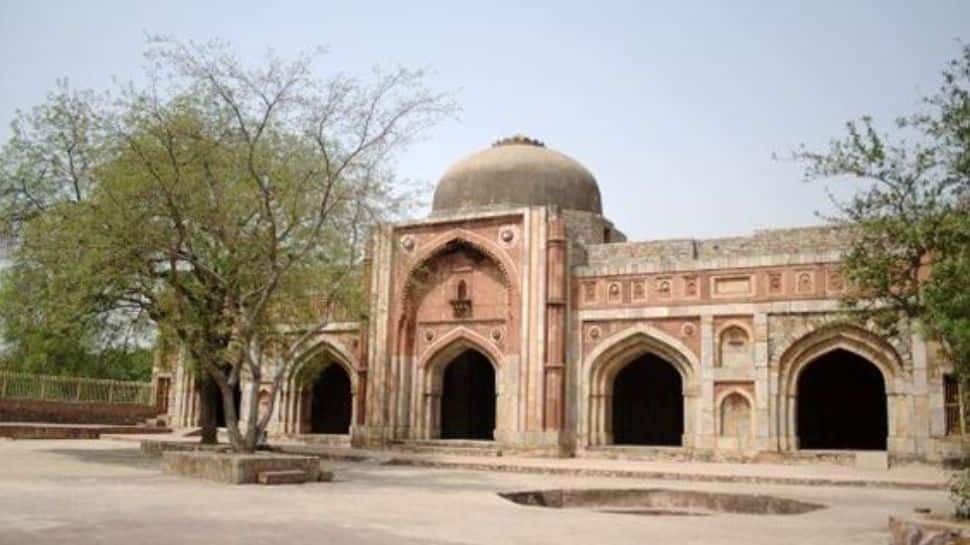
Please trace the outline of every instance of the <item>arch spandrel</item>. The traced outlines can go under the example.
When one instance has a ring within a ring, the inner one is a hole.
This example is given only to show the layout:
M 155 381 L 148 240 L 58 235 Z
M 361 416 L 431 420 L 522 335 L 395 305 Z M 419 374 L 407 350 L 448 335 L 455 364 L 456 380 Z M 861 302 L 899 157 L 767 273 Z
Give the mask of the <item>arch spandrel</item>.
M 815 330 L 797 339 L 784 350 L 778 360 L 779 376 L 783 394 L 795 397 L 798 377 L 807 365 L 824 355 L 835 350 L 841 349 L 864 358 L 877 367 L 882 375 L 886 386 L 887 393 L 894 393 L 897 388 L 897 379 L 905 374 L 903 361 L 894 347 L 875 333 L 855 325 L 842 324 L 826 326 Z
M 518 279 L 513 259 L 494 241 L 467 229 L 455 228 L 444 232 L 421 244 L 407 263 L 391 315 L 395 321 L 393 345 L 395 354 L 417 358 L 428 352 L 430 342 L 458 326 L 471 329 L 469 319 L 474 319 L 476 329 L 488 328 L 484 335 L 494 339 L 479 343 L 503 354 L 509 351 L 515 352 L 519 342 L 518 319 L 521 298 L 518 293 Z M 462 282 L 464 298 L 456 296 L 458 287 Z M 456 303 L 465 305 L 460 314 Z M 478 338 L 484 334 L 479 330 L 473 337 Z
M 327 362 L 313 372 L 321 372 L 327 365 L 335 364 L 340 365 L 347 373 L 351 380 L 352 387 L 356 392 L 357 382 L 357 376 L 360 366 L 357 357 L 338 342 L 332 339 L 322 338 L 313 344 L 299 355 L 297 364 L 292 367 L 288 381 L 295 383 L 303 377 L 309 367 L 321 358 L 328 358 Z
M 482 353 L 492 364 L 498 373 L 504 366 L 504 357 L 498 349 L 484 336 L 467 327 L 459 326 L 443 335 L 426 348 L 418 360 L 417 368 L 422 369 L 433 369 L 446 364 L 466 350 L 471 349 Z
M 653 353 L 669 362 L 680 373 L 686 391 L 694 384 L 696 371 L 700 366 L 698 357 L 680 340 L 654 327 L 644 324 L 622 330 L 604 339 L 584 358 L 587 366 L 586 373 L 595 392 L 602 394 L 620 369 L 638 356 L 647 353 Z
M 402 288 L 398 296 L 400 308 L 406 309 L 413 294 L 416 274 L 419 270 L 439 256 L 460 246 L 465 245 L 479 252 L 494 262 L 501 274 L 506 288 L 510 290 L 510 295 L 518 292 L 518 284 L 517 269 L 514 263 L 505 250 L 496 243 L 481 235 L 466 229 L 456 228 L 440 234 L 423 244 L 409 261 L 402 278 Z

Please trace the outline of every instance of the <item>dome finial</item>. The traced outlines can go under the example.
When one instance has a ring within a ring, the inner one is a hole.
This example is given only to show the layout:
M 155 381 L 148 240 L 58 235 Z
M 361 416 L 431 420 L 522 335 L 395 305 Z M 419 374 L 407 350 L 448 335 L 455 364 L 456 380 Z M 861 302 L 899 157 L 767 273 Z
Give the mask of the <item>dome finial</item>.
M 539 147 L 545 147 L 544 143 L 537 139 L 532 138 L 523 134 L 519 133 L 512 136 L 503 138 L 498 140 L 492 144 L 492 147 L 496 147 L 508 145 L 527 145 Z

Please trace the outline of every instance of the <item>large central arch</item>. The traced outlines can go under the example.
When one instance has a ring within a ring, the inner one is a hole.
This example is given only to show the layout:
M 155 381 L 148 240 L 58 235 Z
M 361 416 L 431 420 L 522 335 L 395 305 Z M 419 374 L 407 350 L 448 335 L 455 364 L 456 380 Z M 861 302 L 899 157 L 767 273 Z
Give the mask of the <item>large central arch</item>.
M 419 404 L 413 422 L 416 437 L 425 439 L 458 438 L 493 439 L 505 423 L 502 392 L 503 376 L 503 359 L 501 353 L 484 337 L 466 327 L 457 327 L 431 345 L 418 363 L 417 368 L 421 378 L 421 387 L 417 392 L 423 402 Z M 471 410 L 471 417 L 484 418 L 485 422 L 478 422 L 477 426 L 460 433 L 456 428 L 445 429 L 444 414 L 449 411 L 461 410 Z M 460 401 L 450 401 L 454 394 L 461 394 L 462 390 L 477 389 L 475 409 Z M 482 406 L 492 396 L 491 411 Z M 488 364 L 490 370 L 484 370 L 482 366 Z
M 399 287 L 393 299 L 393 332 L 389 340 L 392 351 L 391 359 L 397 370 L 386 393 L 392 437 L 403 439 L 436 439 L 442 436 L 441 408 L 444 373 L 449 363 L 466 349 L 472 349 L 484 355 L 495 371 L 495 434 L 506 427 L 514 427 L 503 408 L 502 385 L 504 379 L 515 380 L 513 376 L 505 377 L 503 371 L 506 354 L 515 357 L 520 338 L 518 310 L 521 306 L 518 272 L 514 260 L 496 240 L 463 228 L 455 228 L 428 239 L 409 239 L 407 262 L 396 282 Z M 454 302 L 467 300 L 466 313 L 459 313 Z M 448 266 L 463 259 L 473 263 L 456 267 Z M 446 293 L 460 296 L 448 298 Z
M 473 349 L 468 349 L 445 366 L 442 381 L 442 390 L 440 407 L 441 439 L 467 439 L 494 440 L 496 404 L 495 371 L 488 359 L 481 353 Z
M 696 355 L 678 339 L 646 324 L 640 324 L 616 333 L 605 339 L 585 358 L 586 413 L 584 434 L 589 447 L 616 444 L 614 420 L 617 416 L 614 407 L 618 375 L 621 390 L 627 388 L 623 372 L 631 373 L 633 388 L 643 380 L 636 380 L 635 374 L 651 371 L 667 372 L 666 388 L 676 388 L 674 392 L 665 392 L 666 401 L 654 399 L 653 406 L 669 405 L 671 399 L 683 400 L 679 413 L 674 412 L 673 417 L 681 419 L 681 426 L 670 426 L 658 436 L 646 431 L 648 437 L 632 443 L 646 444 L 691 446 L 694 427 L 691 417 L 696 399 L 695 370 L 700 367 Z M 669 439 L 679 429 L 680 438 Z M 679 379 L 671 379 L 669 372 L 674 372 Z M 636 396 L 632 396 L 630 403 L 637 404 Z M 629 438 L 621 433 L 620 442 Z M 643 401 L 647 406 L 652 403 Z

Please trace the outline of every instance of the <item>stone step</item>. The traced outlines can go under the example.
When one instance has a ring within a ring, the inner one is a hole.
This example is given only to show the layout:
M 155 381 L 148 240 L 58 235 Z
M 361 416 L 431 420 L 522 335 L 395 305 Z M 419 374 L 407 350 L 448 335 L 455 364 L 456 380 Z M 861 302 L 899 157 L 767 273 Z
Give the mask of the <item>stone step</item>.
M 367 463 L 396 466 L 505 472 L 542 475 L 555 475 L 653 480 L 662 480 L 808 486 L 877 488 L 919 490 L 945 490 L 947 485 L 947 475 L 929 476 L 879 474 L 869 471 L 857 473 L 827 469 L 820 474 L 810 471 L 780 468 L 778 463 L 766 464 L 753 463 L 745 466 L 754 468 L 761 466 L 761 470 L 738 472 L 735 464 L 724 464 L 721 470 L 715 471 L 718 466 L 702 464 L 707 470 L 700 470 L 689 462 L 677 467 L 665 462 L 655 464 L 619 459 L 627 464 L 583 459 L 586 455 L 571 459 L 541 458 L 527 458 L 513 455 L 502 458 L 480 459 L 470 456 L 463 459 L 442 456 L 438 457 L 424 453 L 404 453 L 393 444 L 391 449 L 333 449 L 300 445 L 280 445 L 272 450 L 286 454 L 313 455 L 325 460 Z
M 308 478 L 306 472 L 301 470 L 277 470 L 273 471 L 264 471 L 259 473 L 256 480 L 261 484 L 267 485 L 288 484 L 301 484 L 307 482 Z
M 608 459 L 638 461 L 683 462 L 745 462 L 788 465 L 811 464 L 828 464 L 869 468 L 887 469 L 889 465 L 886 451 L 807 450 L 781 453 L 769 452 L 747 452 L 727 449 L 711 450 L 697 450 L 681 447 L 621 445 L 588 447 L 577 453 L 577 457 L 597 459 Z
M 338 447 L 350 447 L 350 436 L 347 434 L 300 434 L 291 438 L 307 445 L 314 445 Z
M 397 451 L 411 453 L 435 455 L 457 455 L 474 456 L 495 457 L 502 456 L 502 450 L 495 442 L 489 441 L 457 440 L 410 440 L 393 444 L 392 449 Z
M 685 462 L 698 460 L 705 461 L 691 450 L 678 447 L 630 446 L 618 445 L 609 445 L 611 446 L 590 447 L 580 453 L 580 457 L 599 459 L 615 459 L 639 461 L 672 461 Z

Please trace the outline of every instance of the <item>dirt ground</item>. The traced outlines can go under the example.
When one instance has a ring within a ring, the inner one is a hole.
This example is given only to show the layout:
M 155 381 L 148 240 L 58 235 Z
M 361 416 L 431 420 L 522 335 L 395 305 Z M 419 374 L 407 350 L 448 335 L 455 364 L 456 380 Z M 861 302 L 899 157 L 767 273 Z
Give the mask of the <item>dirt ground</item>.
M 950 508 L 944 491 L 761 485 L 568 477 L 386 466 L 375 463 L 325 463 L 337 475 L 334 482 L 272 487 L 225 485 L 163 475 L 156 459 L 142 458 L 136 444 L 112 441 L 0 441 L 0 544 L 190 545 L 382 543 L 547 544 L 675 543 L 731 544 L 822 543 L 885 544 L 888 538 L 887 521 L 890 514 L 911 513 L 918 506 L 943 512 Z M 588 509 L 551 509 L 516 505 L 498 496 L 498 492 L 547 488 L 588 488 L 656 487 L 770 495 L 825 504 L 827 508 L 799 515 L 745 515 L 721 513 L 701 516 L 615 514 Z

